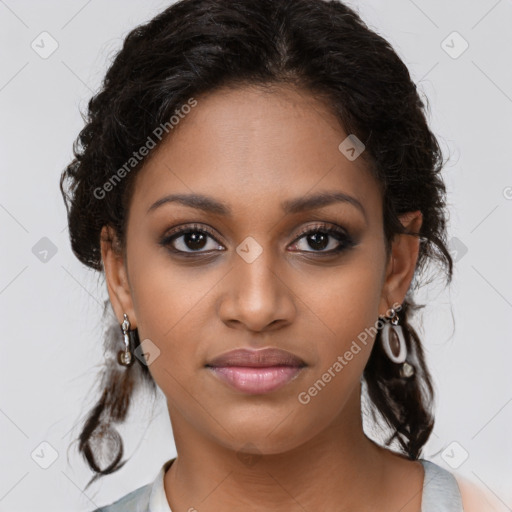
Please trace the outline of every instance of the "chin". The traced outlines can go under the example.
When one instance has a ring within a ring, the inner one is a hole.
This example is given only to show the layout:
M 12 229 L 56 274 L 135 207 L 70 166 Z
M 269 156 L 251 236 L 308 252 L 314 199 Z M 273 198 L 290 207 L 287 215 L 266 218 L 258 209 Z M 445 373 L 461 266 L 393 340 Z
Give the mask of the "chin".
M 234 411 L 233 418 L 223 417 L 222 419 L 218 418 L 220 424 L 224 426 L 225 430 L 217 424 L 213 425 L 216 442 L 236 452 L 260 455 L 277 455 L 293 450 L 310 440 L 323 429 L 317 422 L 302 424 L 289 409 L 282 407 L 279 413 L 272 411 L 271 415 L 253 406 L 252 414 L 248 413 L 242 414 L 238 411 Z M 213 430 L 209 430 L 211 436 Z

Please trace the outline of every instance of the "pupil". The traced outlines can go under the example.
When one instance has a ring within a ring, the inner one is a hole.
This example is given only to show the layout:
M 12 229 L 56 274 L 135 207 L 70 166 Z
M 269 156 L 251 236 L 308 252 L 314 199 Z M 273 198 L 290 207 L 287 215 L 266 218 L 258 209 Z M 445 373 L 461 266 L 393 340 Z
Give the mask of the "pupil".
M 309 235 L 309 243 L 312 248 L 317 249 L 324 249 L 328 244 L 328 235 L 324 233 L 314 233 L 316 234 Z M 313 243 L 311 245 L 311 241 L 312 239 Z
M 189 249 L 200 249 L 204 247 L 206 237 L 203 233 L 193 232 L 185 235 L 186 239 L 186 244 Z M 308 242 L 310 246 L 314 249 L 320 250 L 325 248 L 328 244 L 328 235 L 324 233 L 316 233 L 308 236 Z
M 189 233 L 185 235 L 185 242 L 189 249 L 199 249 L 203 248 L 205 240 L 205 235 L 202 233 L 193 232 L 195 233 Z

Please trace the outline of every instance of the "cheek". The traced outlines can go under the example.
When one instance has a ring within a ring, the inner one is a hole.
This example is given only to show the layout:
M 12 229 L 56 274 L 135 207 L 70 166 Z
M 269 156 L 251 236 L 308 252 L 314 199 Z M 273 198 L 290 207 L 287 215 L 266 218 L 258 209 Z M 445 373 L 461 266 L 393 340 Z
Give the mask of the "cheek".
M 149 370 L 158 385 L 167 396 L 183 395 L 182 385 L 187 387 L 190 382 L 190 375 L 202 362 L 198 353 L 198 342 L 205 337 L 204 326 L 205 312 L 208 307 L 209 292 L 218 280 L 212 273 L 204 272 L 198 267 L 194 269 L 186 269 L 173 264 L 166 257 L 164 251 L 153 250 L 132 255 L 130 262 L 132 296 L 137 320 L 140 341 L 149 340 L 157 347 L 159 354 L 149 366 Z
M 307 306 L 310 311 L 309 315 L 314 323 L 311 327 L 318 333 L 317 341 L 325 340 L 330 347 L 340 350 L 367 328 L 374 325 L 378 318 L 378 310 L 381 298 L 381 273 L 379 265 L 365 257 L 364 252 L 359 252 L 354 258 L 328 275 L 314 275 L 297 290 L 298 294 Z
M 180 339 L 179 333 L 181 329 L 189 329 L 196 324 L 194 319 L 203 306 L 203 302 L 218 280 L 217 274 L 208 270 L 205 266 L 188 266 L 176 264 L 167 253 L 165 249 L 160 247 L 154 242 L 152 247 L 147 241 L 147 248 L 139 247 L 134 249 L 130 259 L 130 269 L 132 296 L 139 329 L 146 337 L 153 337 L 161 343 L 167 344 Z
M 311 376 L 308 380 L 308 384 L 316 387 L 308 394 L 318 402 L 331 401 L 341 400 L 359 380 L 369 357 L 376 334 L 376 329 L 380 299 L 380 268 L 374 264 L 369 264 L 362 254 L 345 266 L 341 267 L 327 279 L 316 279 L 316 287 L 308 287 L 309 292 L 305 296 L 306 288 L 299 292 L 308 306 L 304 313 L 308 316 L 309 321 L 303 323 L 305 327 L 304 336 L 314 343 L 318 359 Z M 316 400 L 316 391 L 319 395 L 320 399 Z

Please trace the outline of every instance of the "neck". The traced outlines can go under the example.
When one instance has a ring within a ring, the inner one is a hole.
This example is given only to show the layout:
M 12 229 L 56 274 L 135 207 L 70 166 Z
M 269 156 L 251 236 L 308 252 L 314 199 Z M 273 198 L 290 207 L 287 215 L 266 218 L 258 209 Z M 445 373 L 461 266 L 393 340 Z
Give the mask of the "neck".
M 380 499 L 379 490 L 383 488 L 385 460 L 389 453 L 369 439 L 363 432 L 360 405 L 360 387 L 353 393 L 333 423 L 300 445 L 278 453 L 260 452 L 255 448 L 245 448 L 243 454 L 235 448 L 224 445 L 192 427 L 177 410 L 169 407 L 172 425 L 178 456 L 165 475 L 165 487 L 167 496 L 173 510 L 248 510 L 271 510 L 275 511 L 304 510 L 345 510 L 364 509 L 363 505 L 376 506 Z

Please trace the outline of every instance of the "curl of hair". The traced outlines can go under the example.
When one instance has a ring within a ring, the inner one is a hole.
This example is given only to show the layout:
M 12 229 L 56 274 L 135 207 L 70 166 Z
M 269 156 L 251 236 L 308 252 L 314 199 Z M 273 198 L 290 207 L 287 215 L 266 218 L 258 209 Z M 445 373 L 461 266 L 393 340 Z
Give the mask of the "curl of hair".
M 134 364 L 130 367 L 122 367 L 117 360 L 117 356 L 120 350 L 124 350 L 124 344 L 119 344 L 122 334 L 122 330 L 119 325 L 113 324 L 108 326 L 104 339 L 106 356 L 98 387 L 101 391 L 99 398 L 87 416 L 81 431 L 76 441 L 79 451 L 95 474 L 89 481 L 85 488 L 86 489 L 100 477 L 116 471 L 122 468 L 127 461 L 121 461 L 124 451 L 122 439 L 114 424 L 123 423 L 126 419 L 135 390 L 144 387 L 156 396 L 157 387 L 143 358 L 135 357 Z M 137 329 L 128 331 L 130 351 L 134 354 L 138 354 L 137 348 L 141 345 Z M 104 318 L 112 312 L 108 298 L 104 304 Z
M 84 126 L 73 146 L 74 158 L 62 173 L 60 186 L 67 210 L 71 247 L 78 259 L 92 269 L 102 271 L 100 235 L 103 226 L 113 227 L 121 250 L 125 250 L 126 220 L 135 177 L 150 155 L 132 168 L 126 177 L 113 184 L 105 199 L 97 194 L 146 142 L 158 126 L 168 123 L 175 111 L 190 100 L 226 87 L 289 85 L 307 92 L 327 105 L 347 134 L 354 134 L 366 145 L 361 157 L 380 186 L 383 200 L 383 225 L 388 255 L 394 235 L 406 232 L 398 217 L 402 213 L 420 210 L 424 216 L 419 235 L 421 241 L 413 285 L 418 286 L 419 278 L 427 264 L 435 261 L 446 267 L 448 280 L 451 281 L 453 262 L 446 245 L 445 187 L 440 175 L 443 164 L 441 149 L 426 120 L 425 107 L 405 65 L 387 41 L 369 28 L 351 8 L 335 0 L 181 0 L 129 33 L 107 72 L 99 92 L 90 99 Z M 409 295 L 402 305 L 400 316 L 409 348 L 417 357 L 417 375 L 407 380 L 397 378 L 393 365 L 383 354 L 377 339 L 364 375 L 375 411 L 388 423 L 404 452 L 411 458 L 417 458 L 433 427 L 431 379 L 423 357 L 420 339 L 408 321 L 409 310 L 417 308 Z M 106 468 L 101 469 L 95 461 L 89 440 L 105 431 L 110 420 L 122 421 L 129 405 L 129 394 L 134 381 L 128 376 L 136 370 L 132 367 L 107 374 L 103 395 L 90 414 L 80 437 L 80 449 L 92 469 L 101 476 L 121 468 L 122 441 L 111 435 L 111 446 L 117 447 L 117 454 Z

